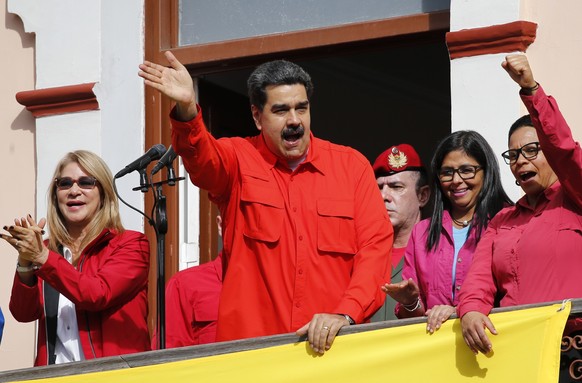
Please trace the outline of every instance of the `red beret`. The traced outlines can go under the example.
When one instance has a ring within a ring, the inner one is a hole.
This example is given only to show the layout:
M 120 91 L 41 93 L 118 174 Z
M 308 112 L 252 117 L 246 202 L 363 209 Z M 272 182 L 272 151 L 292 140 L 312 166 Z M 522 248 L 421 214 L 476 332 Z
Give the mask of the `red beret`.
M 376 178 L 391 175 L 399 172 L 412 170 L 417 171 L 424 170 L 424 166 L 419 156 L 412 146 L 407 144 L 400 144 L 389 148 L 378 156 L 373 165 L 373 167 Z

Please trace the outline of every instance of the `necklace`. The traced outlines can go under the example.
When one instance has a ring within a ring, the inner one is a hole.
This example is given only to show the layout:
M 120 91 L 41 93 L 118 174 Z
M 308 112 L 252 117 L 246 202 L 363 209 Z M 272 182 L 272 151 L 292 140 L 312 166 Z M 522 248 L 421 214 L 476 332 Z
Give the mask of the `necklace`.
M 458 225 L 464 227 L 466 227 L 472 222 L 473 218 L 472 218 L 468 220 L 458 220 L 454 218 L 451 219 Z

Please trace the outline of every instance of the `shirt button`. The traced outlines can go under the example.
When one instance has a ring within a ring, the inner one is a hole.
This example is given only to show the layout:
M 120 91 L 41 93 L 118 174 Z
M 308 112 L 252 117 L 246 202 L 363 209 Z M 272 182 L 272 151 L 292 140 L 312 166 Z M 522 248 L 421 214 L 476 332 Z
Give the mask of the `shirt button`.
M 296 206 L 295 208 L 294 206 L 292 210 L 294 211 L 292 212 L 294 212 L 298 211 L 297 210 Z
M 457 262 L 460 263 L 462 262 L 462 259 L 460 258 L 458 258 Z
M 301 269 L 299 269 L 298 272 L 299 275 L 302 275 L 303 274 L 303 270 Z
M 461 286 L 456 286 L 456 290 L 460 290 Z
M 295 307 L 298 308 L 302 307 L 301 306 L 301 305 L 298 301 L 296 304 L 295 302 Z
M 303 240 L 303 236 L 301 234 L 299 237 L 300 242 L 301 241 Z

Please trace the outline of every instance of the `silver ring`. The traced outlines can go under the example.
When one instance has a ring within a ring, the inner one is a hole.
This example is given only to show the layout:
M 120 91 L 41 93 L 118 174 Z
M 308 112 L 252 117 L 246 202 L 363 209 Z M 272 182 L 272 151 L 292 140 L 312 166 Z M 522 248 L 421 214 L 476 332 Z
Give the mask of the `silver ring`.
M 329 331 L 329 327 L 327 326 L 323 326 L 322 329 L 325 330 Z
M 15 247 L 19 247 L 19 240 L 16 240 Z

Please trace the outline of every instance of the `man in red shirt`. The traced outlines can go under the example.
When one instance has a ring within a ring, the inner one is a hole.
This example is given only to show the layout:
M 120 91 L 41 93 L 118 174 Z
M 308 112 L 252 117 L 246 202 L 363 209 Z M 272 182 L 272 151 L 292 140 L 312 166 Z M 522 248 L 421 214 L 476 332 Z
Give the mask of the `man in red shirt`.
M 214 260 L 197 266 L 188 268 L 177 273 L 168 281 L 165 292 L 166 296 L 166 340 L 165 344 L 167 348 L 182 347 L 216 342 L 216 334 L 220 296 L 222 288 L 222 280 L 223 274 L 221 252 Z M 222 238 L 222 224 L 221 217 L 217 215 L 216 220 L 218 228 L 218 236 Z M 155 332 L 152 341 L 152 349 L 156 348 L 158 343 L 157 336 Z
M 166 289 L 166 348 L 172 348 L 211 343 L 216 341 L 216 333 L 219 301 L 222 284 L 222 261 L 220 253 L 213 261 L 183 270 L 175 274 L 168 282 Z M 157 341 L 155 335 L 152 339 L 152 348 L 156 349 Z
M 147 62 L 141 65 L 139 75 L 145 79 L 145 84 L 158 90 L 177 103 L 172 113 L 172 145 L 181 157 L 193 183 L 209 192 L 210 199 L 219 207 L 223 221 L 223 263 L 225 270 L 219 313 L 217 340 L 230 340 L 296 331 L 299 336 L 306 334 L 311 348 L 317 353 L 325 353 L 342 326 L 366 321 L 380 308 L 385 298 L 379 287 L 388 279 L 393 233 L 387 212 L 383 206 L 372 169 L 366 158 L 353 149 L 315 138 L 310 129 L 310 98 L 313 87 L 309 75 L 298 65 L 282 60 L 272 61 L 259 66 L 247 80 L 252 116 L 260 134 L 254 137 L 214 139 L 204 125 L 191 78 L 187 70 L 170 52 L 166 52 L 169 67 Z
M 402 281 L 401 274 L 404 263 L 404 254 L 414 225 L 419 222 L 422 216 L 421 210 L 428 202 L 430 195 L 426 170 L 418 154 L 410 144 L 400 144 L 389 148 L 380 154 L 373 163 L 373 168 L 378 186 L 394 230 L 394 240 L 391 261 L 392 270 L 391 283 L 397 283 Z M 372 321 L 392 320 L 397 319 L 394 312 L 396 301 L 388 296 L 384 305 L 373 317 Z

